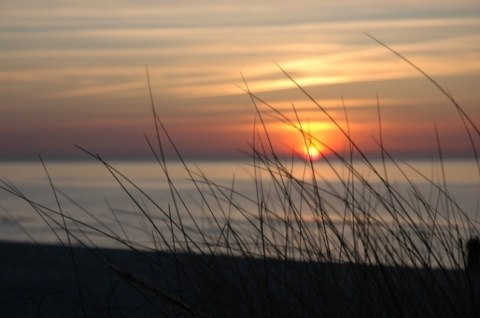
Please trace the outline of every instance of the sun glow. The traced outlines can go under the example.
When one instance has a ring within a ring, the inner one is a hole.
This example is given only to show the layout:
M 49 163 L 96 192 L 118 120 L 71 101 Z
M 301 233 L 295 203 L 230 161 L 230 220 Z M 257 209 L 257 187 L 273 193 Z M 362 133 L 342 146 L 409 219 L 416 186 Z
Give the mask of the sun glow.
M 305 159 L 312 160 L 316 160 L 320 159 L 321 155 L 321 151 L 320 151 L 319 147 L 313 144 L 311 144 L 304 148 L 304 154 Z
M 323 142 L 324 138 L 328 138 L 326 132 L 331 129 L 330 125 L 322 122 L 308 122 L 303 124 L 299 127 L 300 137 L 298 144 L 301 145 L 302 150 L 300 154 L 304 159 L 311 160 L 319 160 L 323 156 L 325 151 L 327 150 Z
M 297 125 L 281 123 L 277 123 L 270 125 L 270 131 L 275 133 L 278 142 L 277 146 L 282 150 L 283 154 L 288 155 L 294 154 L 298 158 L 302 158 L 303 160 L 314 161 L 322 159 L 324 156 L 328 156 L 339 147 L 338 135 L 335 133 L 336 127 L 332 124 L 325 122 L 306 120 Z

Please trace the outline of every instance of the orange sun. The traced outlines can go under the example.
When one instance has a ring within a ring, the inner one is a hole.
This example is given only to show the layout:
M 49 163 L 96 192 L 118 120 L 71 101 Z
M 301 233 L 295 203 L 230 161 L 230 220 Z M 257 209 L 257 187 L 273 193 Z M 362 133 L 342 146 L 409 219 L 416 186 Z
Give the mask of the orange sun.
M 315 122 L 307 121 L 297 125 L 285 125 L 284 123 L 280 123 L 276 126 L 281 137 L 285 153 L 295 154 L 299 159 L 317 161 L 330 154 L 331 150 L 330 145 L 324 144 L 325 140 L 331 141 L 335 143 L 332 132 L 336 128 L 332 125 L 327 123 L 316 121 Z
M 321 153 L 319 147 L 313 144 L 308 145 L 310 146 L 304 148 L 303 156 L 308 160 L 319 160 L 321 156 Z

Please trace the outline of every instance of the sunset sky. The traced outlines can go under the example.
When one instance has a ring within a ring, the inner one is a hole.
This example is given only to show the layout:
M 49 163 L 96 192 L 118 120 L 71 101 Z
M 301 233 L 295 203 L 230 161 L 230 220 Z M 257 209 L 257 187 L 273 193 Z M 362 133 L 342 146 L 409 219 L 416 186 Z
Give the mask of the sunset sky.
M 345 151 L 345 139 L 335 126 L 282 72 L 277 63 L 306 89 L 342 128 L 347 132 L 346 110 L 351 137 L 369 154 L 378 155 L 379 130 L 377 108 L 377 95 L 380 107 L 384 146 L 393 154 L 404 156 L 428 156 L 436 152 L 435 123 L 438 129 L 442 149 L 446 155 L 472 156 L 467 134 L 455 108 L 432 84 L 410 66 L 367 36 L 366 32 L 386 43 L 416 64 L 448 90 L 473 120 L 480 126 L 480 4 L 479 0 L 431 1 L 340 0 L 336 1 L 166 1 L 154 0 L 66 1 L 2 0 L 0 4 L 0 160 L 35 159 L 37 155 L 58 159 L 86 159 L 85 155 L 73 145 L 78 145 L 108 158 L 127 159 L 152 158 L 144 134 L 154 138 L 146 71 L 148 65 L 157 112 L 184 157 L 204 159 L 243 158 L 256 131 L 262 132 L 252 100 L 244 91 L 243 74 L 251 91 L 294 121 L 292 105 L 297 109 L 302 127 L 337 152 Z M 300 132 L 274 118 L 268 107 L 258 103 L 278 153 L 302 152 L 304 146 Z

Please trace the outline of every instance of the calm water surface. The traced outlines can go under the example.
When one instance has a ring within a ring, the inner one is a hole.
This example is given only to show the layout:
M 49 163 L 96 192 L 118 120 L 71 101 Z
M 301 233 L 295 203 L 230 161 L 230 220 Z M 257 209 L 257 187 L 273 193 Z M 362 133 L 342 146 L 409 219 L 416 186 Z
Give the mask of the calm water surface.
M 17 241 L 34 241 L 42 243 L 58 243 L 59 239 L 65 239 L 64 220 L 74 239 L 100 246 L 117 246 L 122 245 L 107 236 L 117 237 L 142 245 L 149 246 L 181 234 L 170 229 L 182 226 L 184 231 L 215 237 L 227 219 L 242 231 L 241 235 L 251 237 L 252 226 L 247 218 L 257 218 L 259 200 L 283 221 L 288 217 L 288 205 L 272 181 L 268 172 L 261 169 L 253 169 L 251 163 L 243 161 L 187 163 L 192 172 L 190 176 L 180 162 L 168 162 L 168 179 L 159 163 L 152 162 L 118 162 L 111 165 L 130 179 L 114 174 L 98 162 L 46 162 L 55 190 L 53 191 L 43 166 L 38 162 L 0 162 L 0 176 L 3 181 L 16 187 L 20 193 L 36 204 L 32 204 L 0 188 L 0 240 Z M 402 163 L 402 171 L 392 164 L 385 166 L 389 183 L 401 192 L 404 197 L 415 203 L 412 184 L 422 193 L 427 200 L 450 217 L 459 212 L 468 214 L 473 220 L 477 219 L 480 200 L 480 186 L 478 169 L 475 161 L 461 160 L 448 160 L 443 164 L 444 173 L 439 164 L 429 161 L 408 161 L 414 169 Z M 346 194 L 346 183 L 359 187 L 358 196 L 368 210 L 374 210 L 382 215 L 382 208 L 370 194 L 361 195 L 364 184 L 357 179 L 353 181 L 347 169 L 337 162 L 331 166 L 324 162 L 315 162 L 315 175 L 305 170 L 302 162 L 287 165 L 294 176 L 309 183 L 315 178 L 319 187 L 319 197 L 326 211 L 330 211 L 332 219 L 341 222 L 344 211 L 342 200 Z M 387 194 L 372 169 L 358 162 L 358 174 L 383 196 Z M 443 202 L 431 180 L 443 188 L 446 184 L 449 195 L 454 198 L 458 206 L 454 208 Z M 309 205 L 298 200 L 297 205 L 305 218 L 311 217 Z M 374 162 L 375 168 L 384 177 L 384 166 L 379 162 Z M 295 185 L 278 178 L 283 181 L 286 189 L 292 189 Z M 295 191 L 290 190 L 292 199 L 299 198 Z M 62 219 L 60 212 L 67 216 L 67 220 Z M 130 181 L 140 188 L 143 193 L 133 186 Z M 385 211 L 385 220 L 389 217 Z

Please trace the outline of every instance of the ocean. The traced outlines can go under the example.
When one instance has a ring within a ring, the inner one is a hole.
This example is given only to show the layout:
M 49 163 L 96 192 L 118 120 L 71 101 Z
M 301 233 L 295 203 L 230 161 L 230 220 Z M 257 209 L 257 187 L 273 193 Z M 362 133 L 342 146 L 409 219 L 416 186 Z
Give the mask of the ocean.
M 85 245 L 122 248 L 129 244 L 147 248 L 172 247 L 171 242 L 189 242 L 197 247 L 208 242 L 220 246 L 226 232 L 233 233 L 245 244 L 258 244 L 260 231 L 266 234 L 271 244 L 282 244 L 287 236 L 286 223 L 298 223 L 298 217 L 313 227 L 307 229 L 311 238 L 322 237 L 322 228 L 317 225 L 328 218 L 328 222 L 347 236 L 352 234 L 346 229 L 355 221 L 370 219 L 369 224 L 391 227 L 389 232 L 405 223 L 424 225 L 435 224 L 433 228 L 456 226 L 455 231 L 466 237 L 476 234 L 480 197 L 480 180 L 477 163 L 472 160 L 450 160 L 443 161 L 410 160 L 384 164 L 380 161 L 372 161 L 370 166 L 359 160 L 352 162 L 355 173 L 348 166 L 337 161 L 330 162 L 320 161 L 313 163 L 315 174 L 305 162 L 298 161 L 282 163 L 282 170 L 275 164 L 268 169 L 257 162 L 257 170 L 250 161 L 209 161 L 191 162 L 167 161 L 165 170 L 158 162 L 135 161 L 110 163 L 120 174 L 109 169 L 99 162 L 46 162 L 47 173 L 40 162 L 0 162 L 0 177 L 3 182 L 0 191 L 0 241 L 6 241 Z

